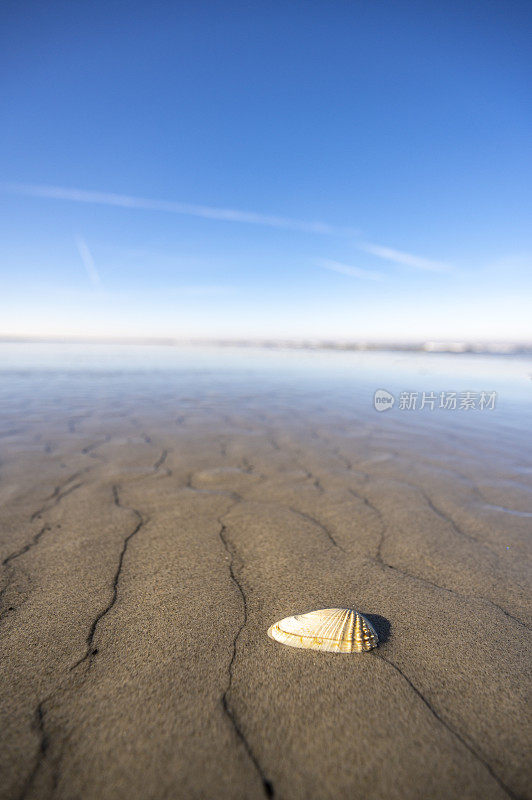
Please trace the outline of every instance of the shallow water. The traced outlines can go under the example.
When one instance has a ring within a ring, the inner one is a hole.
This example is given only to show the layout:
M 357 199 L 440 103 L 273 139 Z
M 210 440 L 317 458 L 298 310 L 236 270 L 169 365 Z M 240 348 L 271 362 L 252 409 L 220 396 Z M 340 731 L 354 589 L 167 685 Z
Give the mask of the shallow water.
M 177 399 L 181 399 L 186 388 L 195 390 L 194 397 L 204 399 L 221 393 L 246 400 L 245 390 L 254 393 L 276 391 L 280 399 L 303 401 L 306 396 L 326 397 L 332 408 L 352 406 L 354 411 L 373 410 L 373 392 L 383 387 L 398 396 L 401 391 L 419 392 L 418 406 L 423 392 L 497 392 L 496 411 L 489 416 L 501 419 L 529 415 L 531 405 L 532 359 L 528 357 L 378 352 L 349 352 L 259 348 L 52 344 L 0 343 L 0 373 L 2 377 L 2 391 L 27 396 L 36 385 L 49 392 L 59 385 L 64 391 L 69 385 L 74 396 L 85 390 L 87 397 L 100 395 L 103 381 L 108 395 L 134 390 L 150 395 L 163 390 L 178 392 Z M 391 413 L 398 414 L 397 402 Z M 436 412 L 443 413 L 436 402 Z
M 0 343 L 0 383 L 1 435 L 31 419 L 35 424 L 50 417 L 70 417 L 86 413 L 131 413 L 142 408 L 166 414 L 211 410 L 217 412 L 229 409 L 234 413 L 278 415 L 289 426 L 291 415 L 305 415 L 316 425 L 338 424 L 340 419 L 347 436 L 357 436 L 358 425 L 363 421 L 390 443 L 399 435 L 409 431 L 412 446 L 422 447 L 429 431 L 489 444 L 495 452 L 512 449 L 522 474 L 526 474 L 532 432 L 532 359 L 522 357 L 384 352 L 345 352 L 254 348 Z M 383 412 L 376 412 L 374 396 L 378 389 L 393 393 L 395 404 Z
M 315 448 L 325 450 L 334 439 L 347 460 L 394 470 L 398 474 L 429 465 L 434 478 L 443 484 L 450 477 L 469 492 L 468 481 L 482 482 L 482 500 L 476 511 L 489 512 L 495 521 L 529 517 L 532 513 L 532 467 L 530 459 L 532 422 L 531 392 L 532 358 L 386 352 L 346 352 L 256 348 L 54 344 L 0 344 L 0 437 L 12 453 L 61 448 L 65 434 L 89 437 L 89 450 L 105 437 L 124 444 L 130 441 L 133 427 L 141 441 L 152 424 L 162 431 L 168 426 L 183 427 L 205 442 L 212 436 L 232 437 L 245 431 L 253 437 L 293 435 L 313 439 Z M 375 410 L 375 391 L 384 389 L 395 397 L 394 405 L 386 411 Z M 455 394 L 455 408 L 441 408 L 451 392 Z M 401 394 L 408 393 L 410 407 L 401 407 Z M 474 492 L 468 499 L 473 514 Z M 423 409 L 423 392 L 429 400 Z M 487 403 L 481 409 L 482 392 Z

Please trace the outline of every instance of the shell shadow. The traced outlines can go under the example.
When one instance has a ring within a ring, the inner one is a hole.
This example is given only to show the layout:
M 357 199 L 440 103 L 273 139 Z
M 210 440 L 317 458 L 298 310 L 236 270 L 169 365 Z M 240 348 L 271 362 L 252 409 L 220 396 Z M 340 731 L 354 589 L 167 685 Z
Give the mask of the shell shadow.
M 390 635 L 391 627 L 391 623 L 385 618 L 376 614 L 364 614 L 364 615 L 374 628 L 378 636 L 380 644 L 387 641 Z

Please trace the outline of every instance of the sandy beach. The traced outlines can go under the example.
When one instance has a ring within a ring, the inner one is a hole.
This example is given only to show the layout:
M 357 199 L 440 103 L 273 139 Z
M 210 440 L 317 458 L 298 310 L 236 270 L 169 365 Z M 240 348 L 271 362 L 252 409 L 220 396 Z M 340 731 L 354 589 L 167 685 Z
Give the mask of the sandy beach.
M 451 426 L 325 409 L 319 400 L 300 410 L 288 399 L 253 392 L 252 383 L 236 398 L 202 389 L 195 394 L 110 393 L 104 375 L 91 379 L 92 394 L 72 390 L 67 402 L 61 381 L 40 396 L 11 394 L 0 432 L 2 701 L 1 796 L 5 800 L 47 798 L 112 800 L 158 798 L 361 798 L 365 800 L 447 798 L 523 798 L 529 796 L 527 696 L 530 685 L 530 615 L 527 535 L 530 528 L 530 475 L 520 433 L 452 432 Z M 369 654 L 335 655 L 288 648 L 268 639 L 266 630 L 286 615 L 332 606 L 353 607 L 370 618 L 380 636 L 380 646 Z

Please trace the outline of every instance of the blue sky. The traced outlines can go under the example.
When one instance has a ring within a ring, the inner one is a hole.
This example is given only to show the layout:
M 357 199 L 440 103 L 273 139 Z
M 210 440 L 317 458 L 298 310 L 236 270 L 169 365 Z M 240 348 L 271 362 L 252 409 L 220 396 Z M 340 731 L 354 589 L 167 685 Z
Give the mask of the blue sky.
M 1 51 L 4 110 L 0 134 L 0 264 L 2 287 L 0 334 L 393 339 L 531 339 L 529 306 L 532 275 L 530 108 L 532 7 L 526 2 L 318 2 L 94 2 L 4 2 Z

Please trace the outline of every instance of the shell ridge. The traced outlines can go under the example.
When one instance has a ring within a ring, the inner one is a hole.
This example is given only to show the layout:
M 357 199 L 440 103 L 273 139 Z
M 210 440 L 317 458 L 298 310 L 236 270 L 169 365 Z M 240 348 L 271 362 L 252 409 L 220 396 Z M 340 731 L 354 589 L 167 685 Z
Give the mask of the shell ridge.
M 316 637 L 322 638 L 331 641 L 336 641 L 339 639 L 338 632 L 341 628 L 343 618 L 346 612 L 342 609 L 336 609 L 334 614 L 330 614 L 329 618 L 321 627 L 316 630 Z
M 327 639 L 331 638 L 337 624 L 336 619 L 338 615 L 337 610 L 328 616 L 316 629 L 316 635 Z
M 342 650 L 349 651 L 351 650 L 351 640 L 348 633 L 349 626 L 351 615 L 352 614 L 351 610 L 346 610 L 342 627 L 340 634 L 338 638 L 339 646 Z
M 350 610 L 347 616 L 346 624 L 347 632 L 345 630 L 343 633 L 345 640 L 349 642 L 349 650 L 352 651 L 354 642 L 353 639 L 354 622 L 355 614 Z

